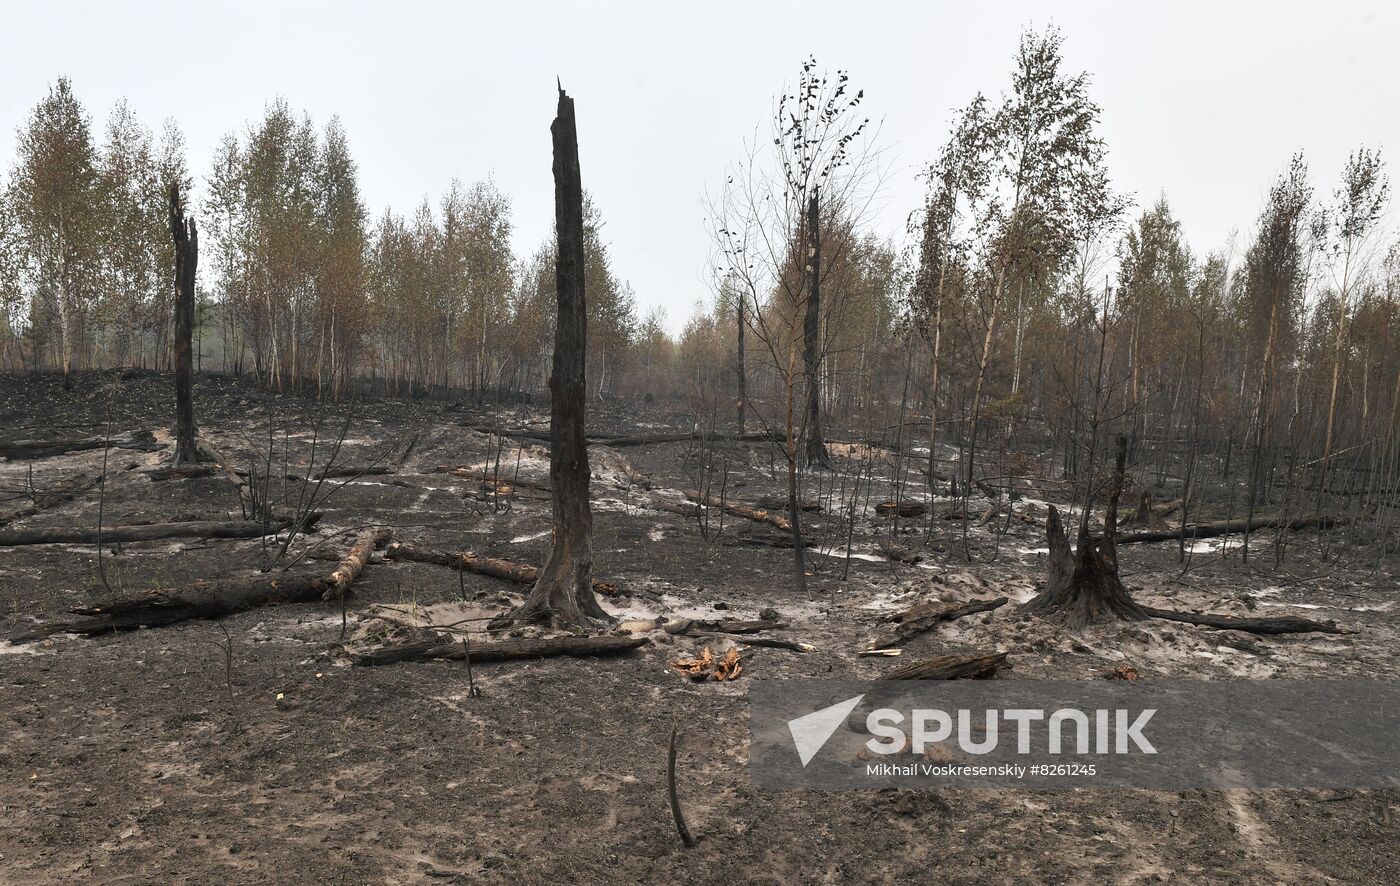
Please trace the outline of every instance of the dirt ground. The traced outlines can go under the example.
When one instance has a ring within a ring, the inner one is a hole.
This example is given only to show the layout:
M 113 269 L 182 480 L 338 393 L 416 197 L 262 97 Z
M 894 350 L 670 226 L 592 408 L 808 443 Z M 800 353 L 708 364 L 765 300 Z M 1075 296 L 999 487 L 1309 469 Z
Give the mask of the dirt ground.
M 1318 535 L 1298 532 L 1275 570 L 1272 533 L 1257 538 L 1253 565 L 1204 544 L 1184 574 L 1173 543 L 1123 547 L 1123 577 L 1140 601 L 1168 608 L 1332 619 L 1356 633 L 1256 637 L 1161 621 L 1118 624 L 1071 635 L 1018 615 L 1013 605 L 948 624 L 913 639 L 900 659 L 860 657 L 889 614 L 918 602 L 1004 595 L 1027 601 L 1044 574 L 1044 507 L 1064 490 L 1027 489 L 999 543 L 989 525 L 971 528 L 979 563 L 962 559 L 961 523 L 907 521 L 897 543 L 926 557 L 915 565 L 892 562 L 875 545 L 891 523 L 864 510 L 848 553 L 834 505 L 807 516 L 818 539 L 808 593 L 794 589 L 791 554 L 748 521 L 716 515 L 707 541 L 693 518 L 649 504 L 680 504 L 706 458 L 727 466 L 726 494 L 751 503 L 779 493 L 768 443 L 676 443 L 593 449 L 596 576 L 623 589 L 604 604 L 623 621 L 682 616 L 751 618 L 773 608 L 812 652 L 741 646 L 744 672 L 735 682 L 689 682 L 668 666 L 679 656 L 728 643 L 647 632 L 652 643 L 627 657 L 476 664 L 474 697 L 461 661 L 351 667 L 345 646 L 501 611 L 519 598 L 520 586 L 418 562 L 374 561 L 357 581 L 347 613 L 330 603 L 287 605 L 94 639 L 65 635 L 0 649 L 0 883 L 494 883 L 499 882 L 1400 883 L 1400 828 L 1391 796 L 1376 792 L 906 791 L 768 793 L 749 786 L 745 682 L 753 678 L 871 678 L 903 661 L 948 652 L 1008 651 L 1012 668 L 999 679 L 1096 678 L 1124 664 L 1151 678 L 1397 678 L 1397 559 L 1339 535 L 1323 563 Z M 500 438 L 471 428 L 548 424 L 541 408 L 390 400 L 332 407 L 220 377 L 201 377 L 195 395 L 201 431 L 241 464 L 275 450 L 274 472 L 304 472 L 314 437 L 318 467 L 349 417 L 336 465 L 386 463 L 413 431 L 416 444 L 396 473 L 326 481 L 318 531 L 291 543 L 284 564 L 313 544 L 338 552 L 361 526 L 393 526 L 396 539 L 538 563 L 548 547 L 548 497 L 515 481 L 546 478 L 547 451 L 507 442 L 498 463 L 512 491 L 489 492 L 436 466 L 495 467 Z M 53 545 L 0 548 L 0 636 L 10 636 L 104 594 L 255 573 L 277 541 L 179 539 L 108 547 Z M 32 491 L 107 474 L 107 483 L 11 523 L 7 528 L 80 526 L 115 525 L 241 516 L 236 488 L 223 476 L 152 480 L 168 449 L 97 449 L 0 465 L 0 520 L 32 502 Z M 62 438 L 169 427 L 169 377 L 85 373 L 69 394 L 52 378 L 0 377 L 0 431 L 7 439 Z M 590 408 L 591 431 L 653 435 L 688 425 L 679 410 L 605 403 Z M 666 749 L 672 723 L 680 729 L 679 794 L 697 845 L 682 847 L 666 805 Z M 889 496 L 891 465 L 877 459 L 865 506 Z M 858 461 L 838 457 L 828 493 L 855 486 Z M 918 477 L 902 498 L 924 499 Z

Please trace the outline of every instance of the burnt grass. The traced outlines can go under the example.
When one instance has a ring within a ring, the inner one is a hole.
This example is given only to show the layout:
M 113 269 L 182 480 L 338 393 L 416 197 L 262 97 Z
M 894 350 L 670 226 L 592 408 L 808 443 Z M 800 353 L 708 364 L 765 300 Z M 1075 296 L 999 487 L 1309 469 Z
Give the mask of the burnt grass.
M 927 558 L 914 566 L 878 556 L 891 524 L 868 511 L 858 516 L 848 562 L 839 504 L 807 515 L 813 532 L 836 551 L 811 551 L 808 594 L 795 590 L 791 553 L 750 522 L 714 514 L 708 540 L 694 518 L 644 505 L 696 484 L 705 459 L 728 468 L 726 495 L 749 503 L 782 494 L 768 443 L 675 443 L 593 450 L 596 576 L 624 590 L 605 604 L 623 620 L 676 615 L 749 618 L 771 607 L 814 652 L 742 647 L 744 673 L 734 682 L 689 682 L 668 665 L 712 642 L 651 632 L 652 644 L 622 658 L 522 661 L 474 666 L 475 697 L 461 661 L 349 667 L 336 603 L 295 604 L 92 639 L 61 635 L 28 646 L 0 645 L 0 883 L 880 882 L 997 883 L 1400 883 L 1400 832 L 1390 795 L 1367 791 L 968 791 L 762 792 L 749 786 L 745 683 L 752 678 L 868 678 L 916 658 L 952 652 L 1008 651 L 1012 668 L 998 679 L 1098 679 L 1117 666 L 1133 666 L 1144 679 L 1278 677 L 1393 679 L 1397 676 L 1396 558 L 1339 531 L 1324 562 L 1321 534 L 1295 533 L 1275 570 L 1272 532 L 1257 536 L 1254 564 L 1242 567 L 1237 552 L 1202 551 L 1184 573 L 1172 542 L 1123 548 L 1124 582 L 1139 601 L 1166 608 L 1334 619 L 1355 634 L 1254 637 L 1159 621 L 1103 626 L 1070 635 L 1014 611 L 1043 581 L 1044 503 L 1062 501 L 1063 490 L 1026 488 L 1013 508 L 1031 519 L 971 526 L 976 564 L 962 558 L 960 522 L 905 520 L 896 543 Z M 371 399 L 336 406 L 208 374 L 196 381 L 200 431 L 243 464 L 275 452 L 275 472 L 304 472 L 315 429 L 318 467 L 349 416 L 337 465 L 387 463 L 406 433 L 419 432 L 413 450 L 397 473 L 327 481 L 321 526 L 291 544 L 285 562 L 316 543 L 338 552 L 358 527 L 391 525 L 397 539 L 539 563 L 548 547 L 549 499 L 522 487 L 491 495 L 435 466 L 493 464 L 500 438 L 472 427 L 547 427 L 546 408 L 438 400 Z M 81 544 L 0 548 L 0 636 L 10 636 L 105 594 L 253 574 L 276 547 L 274 541 L 177 539 L 103 549 Z M 84 372 L 70 393 L 52 376 L 0 376 L 0 426 L 6 439 L 63 438 L 152 429 L 166 442 L 173 409 L 169 376 Z M 9 527 L 97 526 L 99 504 L 104 525 L 240 517 L 236 489 L 222 476 L 153 481 L 150 472 L 169 461 L 169 451 L 109 450 L 106 481 Z M 370 642 L 386 619 L 449 607 L 495 613 L 521 598 L 518 586 L 421 563 L 385 560 L 364 569 L 345 613 L 345 643 Z M 859 657 L 891 613 L 919 602 L 1004 595 L 1014 603 L 914 637 L 899 660 Z M 101 474 L 100 449 L 0 465 L 0 519 L 33 502 L 33 492 Z M 591 433 L 657 434 L 690 426 L 679 407 L 604 402 L 590 406 Z M 665 749 L 673 722 L 680 730 L 679 794 L 697 845 L 682 847 L 667 807 Z M 876 461 L 866 506 L 890 496 L 892 463 Z M 538 441 L 525 441 L 518 476 L 542 479 Z M 827 486 L 854 485 L 858 461 L 838 456 Z M 627 483 L 619 458 L 651 479 L 652 491 Z M 507 440 L 499 473 L 516 478 L 516 444 Z M 915 474 L 903 496 L 918 498 L 922 480 Z

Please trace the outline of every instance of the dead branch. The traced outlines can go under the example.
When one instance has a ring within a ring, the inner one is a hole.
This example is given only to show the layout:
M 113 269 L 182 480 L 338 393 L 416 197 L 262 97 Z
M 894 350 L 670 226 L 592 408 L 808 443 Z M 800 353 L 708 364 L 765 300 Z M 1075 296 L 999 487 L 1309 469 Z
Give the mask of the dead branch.
M 1009 666 L 1007 662 L 1007 652 L 985 655 L 944 655 L 908 664 L 887 672 L 877 679 L 884 681 L 899 680 L 927 680 L 982 679 L 994 676 L 998 671 Z
M 1289 616 L 1273 618 L 1245 618 L 1230 616 L 1192 613 L 1143 607 L 1152 617 L 1222 630 L 1233 630 L 1262 635 L 1275 635 L 1314 632 L 1332 634 L 1348 634 L 1353 632 L 1339 627 L 1333 622 L 1319 622 L 1301 617 Z
M 475 642 L 470 645 L 470 663 L 475 663 L 563 656 L 587 657 L 623 654 L 644 646 L 649 642 L 646 637 L 636 638 L 613 635 L 596 636 L 568 636 L 540 639 L 507 639 L 484 644 Z M 409 661 L 448 660 L 461 660 L 468 657 L 463 643 L 456 640 L 431 640 L 388 647 L 351 657 L 353 664 L 360 666 L 379 666 Z
M 872 649 L 885 649 L 901 645 L 915 636 L 933 629 L 942 623 L 953 621 L 972 614 L 994 610 L 1008 603 L 1008 597 L 1003 596 L 988 600 L 974 600 L 963 603 L 931 603 L 918 605 L 896 616 L 894 620 L 897 624 L 894 634 L 880 639 L 872 645 Z
M 211 539 L 216 538 L 238 539 L 259 537 L 288 528 L 291 524 L 291 520 L 279 519 L 267 525 L 248 521 L 193 521 L 105 528 L 101 530 L 54 527 L 0 531 L 0 547 L 52 544 L 98 544 L 135 542 L 187 537 Z
M 454 569 L 461 569 L 478 574 L 520 584 L 532 584 L 538 579 L 538 567 L 500 558 L 479 555 L 469 551 L 449 552 L 424 548 L 411 542 L 395 542 L 388 545 L 384 555 L 388 558 L 430 563 Z M 593 592 L 609 596 L 616 596 L 621 592 L 615 584 L 593 580 Z

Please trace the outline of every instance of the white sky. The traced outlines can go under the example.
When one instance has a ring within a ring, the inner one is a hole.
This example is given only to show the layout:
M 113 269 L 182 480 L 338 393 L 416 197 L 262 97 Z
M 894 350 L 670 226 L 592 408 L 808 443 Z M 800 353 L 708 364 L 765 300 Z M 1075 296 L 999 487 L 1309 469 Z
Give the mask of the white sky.
M 760 2 L 389 3 L 7 2 L 0 42 L 0 165 L 13 163 L 13 133 L 59 73 L 69 76 L 99 131 L 112 104 L 123 95 L 148 127 L 174 115 L 186 133 L 191 169 L 202 177 L 219 136 L 261 115 L 265 101 L 279 94 L 320 122 L 338 113 L 348 132 L 372 218 L 388 204 L 407 215 L 426 194 L 435 202 L 454 176 L 468 182 L 491 175 L 513 201 L 517 252 L 530 253 L 553 224 L 549 126 L 554 110 L 556 73 L 577 102 L 583 181 L 601 207 L 617 273 L 633 283 L 642 306 L 663 305 L 675 330 L 706 290 L 702 191 L 715 185 L 809 52 L 824 66 L 847 68 L 872 117 L 883 117 L 891 171 L 878 223 L 883 233 L 898 234 L 923 195 L 915 175 L 944 142 L 951 114 L 977 91 L 1001 92 L 1022 27 L 1054 22 L 1065 32 L 1068 67 L 1091 71 L 1116 184 L 1147 204 L 1165 190 L 1197 251 L 1224 246 L 1233 230 L 1248 231 L 1269 183 L 1297 148 L 1307 151 L 1319 193 L 1330 193 L 1345 156 L 1356 144 L 1400 149 L 1400 7 L 1392 3 L 1108 3 Z

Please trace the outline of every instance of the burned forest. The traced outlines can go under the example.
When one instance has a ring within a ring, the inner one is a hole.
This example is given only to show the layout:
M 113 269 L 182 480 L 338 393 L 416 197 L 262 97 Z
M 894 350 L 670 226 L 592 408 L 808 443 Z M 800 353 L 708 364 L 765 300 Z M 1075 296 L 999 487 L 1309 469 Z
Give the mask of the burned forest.
M 221 81 L 159 87 L 185 97 L 157 132 L 141 117 L 143 73 L 100 119 L 111 88 L 57 72 L 15 112 L 0 192 L 0 883 L 495 883 L 500 882 L 1399 883 L 1400 707 L 1400 278 L 1385 126 L 1357 117 L 1340 152 L 1282 142 L 1224 174 L 1252 182 L 1254 201 L 1228 205 L 1229 237 L 1194 232 L 1203 199 L 1173 200 L 1186 166 L 1145 180 L 1116 137 L 1146 124 L 1111 105 L 1113 70 L 1082 70 L 1097 54 L 1074 29 L 1007 22 L 984 42 L 996 64 L 945 71 L 957 109 L 886 89 L 887 75 L 783 42 L 782 74 L 749 76 L 749 130 L 673 91 L 637 99 L 639 109 L 682 104 L 695 131 L 667 134 L 679 168 L 703 153 L 703 187 L 612 173 L 661 123 L 619 111 L 604 58 L 542 55 L 508 87 L 517 142 L 474 133 L 472 183 L 429 175 L 429 153 L 458 151 L 441 119 L 373 116 L 364 96 L 303 110 L 293 74 L 249 116 Z M 379 203 L 402 179 L 439 191 L 406 213 Z M 636 212 L 702 215 L 687 243 L 662 243 L 674 229 Z M 1155 118 L 1146 139 L 1187 139 L 1181 122 Z M 933 118 L 934 141 L 907 137 L 901 117 Z M 213 76 L 162 60 L 161 79 Z M 454 95 L 438 115 L 486 115 Z

